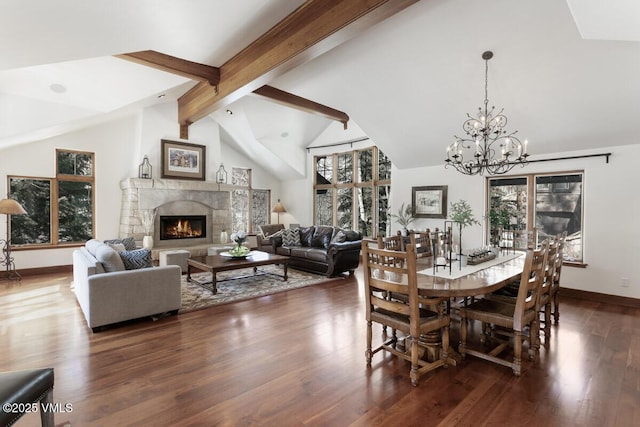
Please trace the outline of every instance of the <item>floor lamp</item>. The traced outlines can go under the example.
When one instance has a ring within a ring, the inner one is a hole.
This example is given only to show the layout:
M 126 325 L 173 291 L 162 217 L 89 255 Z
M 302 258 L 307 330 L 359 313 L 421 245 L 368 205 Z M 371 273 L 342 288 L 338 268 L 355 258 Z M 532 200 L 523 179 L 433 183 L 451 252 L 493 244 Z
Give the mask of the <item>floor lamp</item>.
M 0 240 L 0 245 L 3 245 L 2 250 L 3 256 L 0 260 L 0 266 L 6 266 L 6 278 L 10 280 L 21 280 L 21 275 L 15 270 L 15 264 L 11 255 L 11 247 L 9 231 L 10 215 L 19 215 L 27 213 L 21 205 L 16 201 L 12 199 L 2 199 L 0 202 L 0 214 L 7 214 L 7 234 L 5 240 Z
M 278 225 L 279 223 L 279 217 L 280 213 L 286 213 L 286 210 L 280 201 L 280 199 L 279 198 L 276 204 L 272 210 L 273 213 L 277 213 L 278 215 Z

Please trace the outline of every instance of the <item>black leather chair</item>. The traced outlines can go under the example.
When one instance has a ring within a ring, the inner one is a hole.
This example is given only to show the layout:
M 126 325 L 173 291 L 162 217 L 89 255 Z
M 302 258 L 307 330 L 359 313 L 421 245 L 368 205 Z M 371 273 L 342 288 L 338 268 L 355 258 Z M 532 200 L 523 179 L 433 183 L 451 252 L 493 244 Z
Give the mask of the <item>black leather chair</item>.
M 3 405 L 0 414 L 0 426 L 10 426 L 16 422 L 26 411 L 29 406 L 24 404 L 39 404 L 38 412 L 40 412 L 41 422 L 43 427 L 54 427 L 54 414 L 53 409 L 42 404 L 53 404 L 53 395 L 54 373 L 53 368 L 42 368 L 42 369 L 2 372 L 0 374 L 0 401 Z

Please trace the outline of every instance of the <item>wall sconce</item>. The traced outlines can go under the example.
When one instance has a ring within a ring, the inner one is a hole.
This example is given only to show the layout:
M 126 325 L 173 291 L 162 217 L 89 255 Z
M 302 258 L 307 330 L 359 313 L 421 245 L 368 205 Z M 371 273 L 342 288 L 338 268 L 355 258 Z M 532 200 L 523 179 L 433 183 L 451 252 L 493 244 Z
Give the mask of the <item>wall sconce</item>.
M 224 167 L 223 163 L 221 163 L 219 168 L 216 173 L 216 181 L 218 185 L 218 188 L 220 188 L 220 184 L 226 184 L 227 180 L 228 174 Z
M 147 155 L 145 155 L 143 159 L 143 161 L 139 166 L 139 173 L 138 178 L 147 179 L 151 179 L 152 177 L 152 167 L 150 163 Z

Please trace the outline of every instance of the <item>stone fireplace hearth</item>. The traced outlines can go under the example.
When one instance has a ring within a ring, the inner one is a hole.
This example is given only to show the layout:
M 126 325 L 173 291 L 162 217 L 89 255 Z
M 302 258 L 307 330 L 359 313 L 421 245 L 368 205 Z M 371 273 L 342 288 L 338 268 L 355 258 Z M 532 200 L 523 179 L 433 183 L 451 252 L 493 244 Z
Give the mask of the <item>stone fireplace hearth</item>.
M 230 205 L 230 193 L 223 184 L 219 187 L 216 183 L 197 181 L 156 179 L 140 179 L 132 178 L 121 181 L 120 185 L 122 192 L 122 204 L 119 234 L 121 238 L 133 236 L 136 241 L 141 241 L 146 233 L 139 217 L 140 210 L 157 209 L 154 225 L 154 248 L 182 247 L 206 244 L 218 244 L 221 231 L 230 229 L 231 218 L 229 213 Z M 180 239 L 171 239 L 161 238 L 160 227 L 160 216 L 172 216 L 201 217 L 206 225 L 200 236 L 192 236 Z

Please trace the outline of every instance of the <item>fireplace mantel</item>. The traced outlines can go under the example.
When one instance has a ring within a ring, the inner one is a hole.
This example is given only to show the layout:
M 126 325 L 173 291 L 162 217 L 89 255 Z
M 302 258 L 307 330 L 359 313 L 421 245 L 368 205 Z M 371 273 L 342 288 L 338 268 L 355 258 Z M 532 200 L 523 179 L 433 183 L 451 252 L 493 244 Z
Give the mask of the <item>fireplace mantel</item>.
M 161 179 L 145 179 L 129 178 L 121 181 L 120 185 L 122 192 L 122 204 L 119 234 L 121 238 L 133 236 L 135 240 L 141 241 L 145 231 L 138 215 L 140 210 L 157 209 L 165 209 L 169 207 L 173 213 L 178 205 L 184 203 L 190 211 L 197 205 L 210 216 L 210 227 L 208 231 L 207 241 L 198 243 L 218 243 L 220 231 L 230 229 L 231 218 L 229 213 L 230 207 L 230 190 L 232 186 L 223 184 L 219 185 L 213 182 Z M 159 248 L 164 244 L 155 236 L 155 246 Z M 156 223 L 155 229 L 157 234 L 158 227 Z

